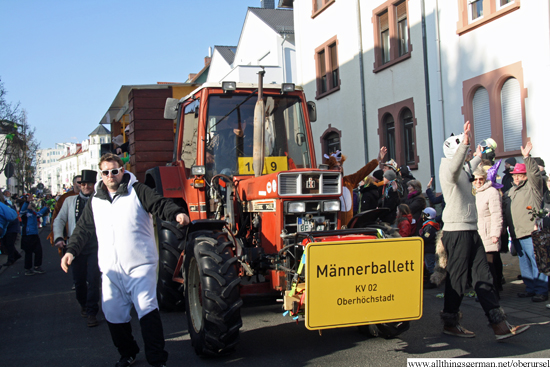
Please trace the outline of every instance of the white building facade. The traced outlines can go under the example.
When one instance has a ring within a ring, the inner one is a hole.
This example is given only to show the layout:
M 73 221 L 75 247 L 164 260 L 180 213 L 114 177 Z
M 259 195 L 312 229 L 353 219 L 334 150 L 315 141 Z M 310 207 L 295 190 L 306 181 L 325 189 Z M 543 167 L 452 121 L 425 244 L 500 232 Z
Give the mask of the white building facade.
M 244 83 L 258 83 L 258 71 L 265 70 L 264 84 L 277 83 L 291 83 L 296 81 L 296 51 L 294 35 L 293 14 L 292 10 L 261 8 L 248 8 L 241 34 L 237 46 L 215 46 L 206 82 L 234 81 Z
M 550 93 L 547 88 L 550 77 L 549 3 L 520 0 L 462 0 L 458 1 L 414 0 L 343 1 L 339 0 L 297 0 L 293 2 L 298 74 L 297 84 L 302 84 L 308 98 L 316 101 L 318 119 L 313 128 L 317 156 L 320 162 L 324 153 L 339 149 L 348 157 L 345 166 L 346 172 L 354 172 L 376 156 L 381 145 L 389 147 L 389 157 L 411 168 L 413 175 L 426 184 L 431 175 L 437 177 L 444 139 L 452 133 L 461 133 L 465 121 L 471 121 L 475 143 L 492 136 L 497 143 L 497 158 L 520 156 L 520 147 L 531 139 L 534 145 L 533 156 L 550 157 L 550 146 L 544 142 L 546 129 L 543 110 Z

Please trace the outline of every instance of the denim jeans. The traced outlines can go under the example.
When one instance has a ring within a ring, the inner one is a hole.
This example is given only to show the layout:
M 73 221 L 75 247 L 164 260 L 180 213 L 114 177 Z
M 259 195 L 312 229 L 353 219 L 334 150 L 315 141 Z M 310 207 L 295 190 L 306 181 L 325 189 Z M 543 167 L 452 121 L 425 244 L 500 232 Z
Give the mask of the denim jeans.
M 548 277 L 544 274 L 539 272 L 534 255 L 534 249 L 531 236 L 520 239 L 514 239 L 513 243 L 518 255 L 520 268 L 523 281 L 526 286 L 526 292 L 546 295 L 548 292 Z

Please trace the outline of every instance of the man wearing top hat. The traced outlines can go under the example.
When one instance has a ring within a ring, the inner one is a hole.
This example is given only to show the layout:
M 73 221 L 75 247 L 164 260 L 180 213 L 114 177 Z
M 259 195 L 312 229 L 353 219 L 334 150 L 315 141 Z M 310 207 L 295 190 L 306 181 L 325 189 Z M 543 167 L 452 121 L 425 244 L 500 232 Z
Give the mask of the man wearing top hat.
M 98 263 L 98 241 L 95 232 L 92 237 L 88 240 L 81 253 L 73 262 L 73 278 L 75 285 L 76 296 L 77 300 L 81 306 L 81 316 L 87 318 L 87 327 L 93 327 L 98 325 L 96 316 L 98 312 L 100 295 L 99 289 L 100 281 L 100 273 Z M 97 176 L 97 172 L 92 170 L 82 170 L 81 179 L 77 182 L 80 186 L 80 194 L 68 197 L 63 204 L 53 224 L 53 228 L 56 247 L 63 248 L 67 245 L 63 237 L 63 231 L 68 223 L 68 236 L 71 236 L 89 198 L 93 194 Z

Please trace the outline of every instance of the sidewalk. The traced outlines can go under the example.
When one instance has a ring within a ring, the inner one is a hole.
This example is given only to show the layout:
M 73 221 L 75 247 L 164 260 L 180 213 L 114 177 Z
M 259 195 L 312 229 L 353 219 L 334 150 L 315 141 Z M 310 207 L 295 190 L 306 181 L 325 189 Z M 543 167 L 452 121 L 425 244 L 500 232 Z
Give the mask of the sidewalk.
M 508 316 L 521 319 L 523 323 L 546 324 L 550 323 L 550 309 L 546 309 L 546 304 L 550 303 L 550 300 L 545 302 L 532 302 L 530 298 L 521 298 L 517 297 L 517 293 L 526 291 L 522 280 L 518 280 L 517 277 L 520 273 L 518 256 L 510 256 L 510 253 L 501 254 L 502 261 L 504 266 L 503 271 L 506 282 L 503 286 L 503 290 L 500 294 L 500 304 Z M 462 307 L 477 307 L 481 309 L 479 302 L 475 302 L 475 298 L 471 298 L 465 296 L 462 303 Z M 438 294 L 444 292 L 444 284 L 439 287 L 434 289 L 428 289 L 424 291 L 425 296 L 434 297 Z

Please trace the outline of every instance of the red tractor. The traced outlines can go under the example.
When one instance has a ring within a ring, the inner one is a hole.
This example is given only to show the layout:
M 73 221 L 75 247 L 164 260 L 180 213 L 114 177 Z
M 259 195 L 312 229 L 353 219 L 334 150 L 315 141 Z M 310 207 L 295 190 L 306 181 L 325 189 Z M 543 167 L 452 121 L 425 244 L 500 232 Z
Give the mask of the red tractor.
M 173 161 L 166 166 L 153 168 L 146 173 L 146 183 L 163 195 L 187 207 L 192 223 L 184 228 L 178 228 L 175 223 L 156 221 L 160 259 L 158 290 L 159 305 L 165 310 L 185 308 L 193 347 L 198 355 L 220 355 L 232 351 L 237 344 L 242 323 L 240 312 L 243 297 L 254 295 L 283 295 L 285 313 L 295 319 L 305 317 L 307 328 L 314 330 L 355 325 L 388 338 L 408 329 L 408 321 L 420 318 L 422 313 L 423 246 L 421 239 L 388 239 L 384 227 L 372 225 L 342 230 L 338 218 L 343 179 L 338 171 L 317 168 L 310 123 L 316 119 L 315 103 L 306 101 L 303 91 L 291 84 L 262 86 L 261 72 L 258 85 L 229 82 L 213 85 L 205 84 L 180 100 L 167 99 L 165 117 L 176 121 Z M 352 219 L 351 227 L 372 214 Z

